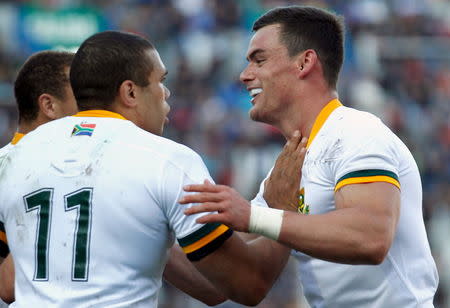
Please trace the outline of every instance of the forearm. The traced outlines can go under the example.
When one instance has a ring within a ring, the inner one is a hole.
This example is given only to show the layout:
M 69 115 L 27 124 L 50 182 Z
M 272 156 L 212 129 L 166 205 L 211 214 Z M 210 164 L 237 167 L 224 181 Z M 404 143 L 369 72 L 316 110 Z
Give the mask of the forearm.
M 396 228 L 400 213 L 400 191 L 396 186 L 385 182 L 376 182 L 372 183 L 347 185 L 339 189 L 334 196 L 336 209 L 325 214 L 305 215 L 285 210 L 278 240 L 292 248 L 316 258 L 334 262 L 350 264 L 378 264 L 383 261 L 394 239 Z
M 163 276 L 165 280 L 180 290 L 194 298 L 210 306 L 218 305 L 219 304 L 226 300 L 226 297 L 217 290 L 195 267 L 187 258 L 185 254 L 178 245 L 174 245 L 171 250 L 169 259 L 164 271 Z
M 13 259 L 10 253 L 4 261 L 0 266 L 0 297 L 4 302 L 9 303 L 13 302 L 15 298 L 14 295 L 14 266 Z
M 254 262 L 258 262 L 260 269 L 263 274 L 266 281 L 270 281 L 272 285 L 278 277 L 284 268 L 289 258 L 290 254 L 291 248 L 288 247 L 280 243 L 267 238 L 263 236 L 259 236 L 254 239 L 247 242 L 247 244 L 251 252 L 253 257 L 255 258 Z
M 319 215 L 306 215 L 290 212 L 285 212 L 279 238 L 280 242 L 294 249 L 316 258 L 339 263 L 354 264 L 377 264 L 381 262 L 389 248 L 392 239 L 389 233 L 389 229 L 386 225 L 389 216 L 378 217 L 372 212 L 366 213 L 364 209 L 356 208 L 346 208 Z
M 236 235 L 232 235 L 219 249 L 203 259 L 194 263 L 199 270 L 221 291 L 229 298 L 234 301 L 247 305 L 255 305 L 263 299 L 272 286 L 285 264 L 288 258 L 290 249 L 279 244 L 262 237 L 246 243 Z

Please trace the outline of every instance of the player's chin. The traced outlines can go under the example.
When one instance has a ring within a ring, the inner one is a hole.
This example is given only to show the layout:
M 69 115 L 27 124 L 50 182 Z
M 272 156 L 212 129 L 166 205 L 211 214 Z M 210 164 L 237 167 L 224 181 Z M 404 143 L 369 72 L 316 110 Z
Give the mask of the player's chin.
M 259 122 L 264 122 L 264 118 L 263 116 L 256 106 L 254 106 L 250 109 L 249 114 L 249 116 L 251 120 Z

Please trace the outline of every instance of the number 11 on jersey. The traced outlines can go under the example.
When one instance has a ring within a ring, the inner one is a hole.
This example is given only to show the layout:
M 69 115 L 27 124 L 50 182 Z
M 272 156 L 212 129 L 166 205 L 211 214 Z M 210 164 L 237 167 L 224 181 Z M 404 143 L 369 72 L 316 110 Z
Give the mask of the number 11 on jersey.
M 90 244 L 92 201 L 93 188 L 83 188 L 64 196 L 64 206 L 66 212 L 76 210 L 77 214 L 76 224 L 74 227 L 74 234 L 72 260 L 72 281 L 88 281 L 89 267 Z M 44 188 L 24 196 L 25 209 L 27 213 L 33 211 L 37 211 L 37 226 L 35 246 L 35 271 L 33 280 L 38 281 L 47 281 L 49 274 L 49 253 L 52 210 L 53 206 L 53 188 Z

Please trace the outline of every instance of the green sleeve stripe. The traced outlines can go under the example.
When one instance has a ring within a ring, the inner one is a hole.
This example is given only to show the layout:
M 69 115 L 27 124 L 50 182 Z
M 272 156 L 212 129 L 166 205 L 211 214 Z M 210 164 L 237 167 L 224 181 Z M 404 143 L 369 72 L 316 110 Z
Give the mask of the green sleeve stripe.
M 9 248 L 7 244 L 2 241 L 0 241 L 0 257 L 5 258 L 9 253 Z
M 210 224 L 206 224 L 198 230 L 193 233 L 188 235 L 184 238 L 178 239 L 179 244 L 181 247 L 185 247 L 191 244 L 196 242 L 215 230 L 216 229 L 220 226 L 221 226 L 221 223 L 208 223 Z
M 187 258 L 191 261 L 198 261 L 210 254 L 222 246 L 223 243 L 229 238 L 230 238 L 233 233 L 233 229 L 228 229 L 228 230 L 212 241 L 206 245 L 201 248 L 190 253 L 186 254 Z
M 340 178 L 337 182 L 338 183 L 346 179 L 353 178 L 357 178 L 375 176 L 387 176 L 399 181 L 398 176 L 394 173 L 390 171 L 378 169 L 369 169 L 367 170 L 363 170 L 351 172 L 347 174 Z

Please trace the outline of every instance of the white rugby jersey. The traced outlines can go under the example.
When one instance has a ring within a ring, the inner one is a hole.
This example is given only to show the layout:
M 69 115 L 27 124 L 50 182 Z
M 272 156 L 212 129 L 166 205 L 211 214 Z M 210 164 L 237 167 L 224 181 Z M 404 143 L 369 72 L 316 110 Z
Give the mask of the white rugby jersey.
M 25 136 L 9 153 L 9 161 L 5 164 L 1 174 L 0 197 L 0 221 L 4 222 L 15 264 L 15 307 L 130 307 L 156 307 L 158 292 L 169 249 L 176 238 L 190 260 L 197 260 L 216 249 L 233 232 L 225 226 L 217 224 L 199 225 L 195 221 L 200 215 L 185 216 L 182 210 L 186 208 L 177 202 L 184 193 L 182 187 L 187 184 L 198 183 L 211 178 L 201 159 L 195 152 L 180 144 L 146 132 L 117 114 L 111 112 L 90 110 L 45 124 Z
M 299 252 L 292 252 L 299 261 L 299 274 L 307 300 L 312 307 L 350 308 L 361 307 L 381 308 L 390 307 L 433 307 L 433 299 L 438 283 L 437 270 L 429 248 L 422 213 L 422 192 L 420 176 L 416 163 L 406 146 L 376 117 L 368 113 L 345 107 L 337 100 L 333 100 L 325 106 L 314 123 L 307 147 L 307 152 L 302 170 L 300 189 L 299 211 L 310 215 L 326 213 L 335 210 L 334 193 L 342 186 L 355 183 L 364 183 L 382 181 L 391 183 L 401 189 L 401 206 L 396 235 L 385 260 L 379 265 L 345 265 L 316 259 Z M 252 200 L 252 205 L 268 206 L 263 198 L 264 186 L 262 182 L 258 195 Z
M 0 149 L 0 170 L 1 170 L 4 159 L 6 163 L 6 158 L 9 151 L 9 150 L 25 135 L 20 133 L 16 132 L 13 138 L 10 143 L 1 148 Z M 1 220 L 0 223 L 0 258 L 4 258 L 8 255 L 9 251 L 6 234 L 4 228 L 4 224 Z
M 9 253 L 9 249 L 7 241 L 7 239 L 4 227 L 4 223 L 0 220 L 0 256 L 1 258 L 5 258 Z M 5 160 L 7 155 L 9 151 L 23 136 L 24 135 L 16 132 L 11 142 L 6 145 L 0 149 L 0 169 L 1 171 L 1 166 L 3 161 Z M 7 307 L 9 306 L 0 299 L 0 308 Z M 1 208 L 1 203 L 0 206 Z
M 0 220 L 0 258 L 5 258 L 9 252 L 9 249 L 7 243 L 7 239 L 4 227 L 4 223 Z M 7 154 L 13 145 L 10 143 L 0 149 L 0 171 L 3 162 L 6 158 Z M 1 208 L 1 203 L 0 206 Z

